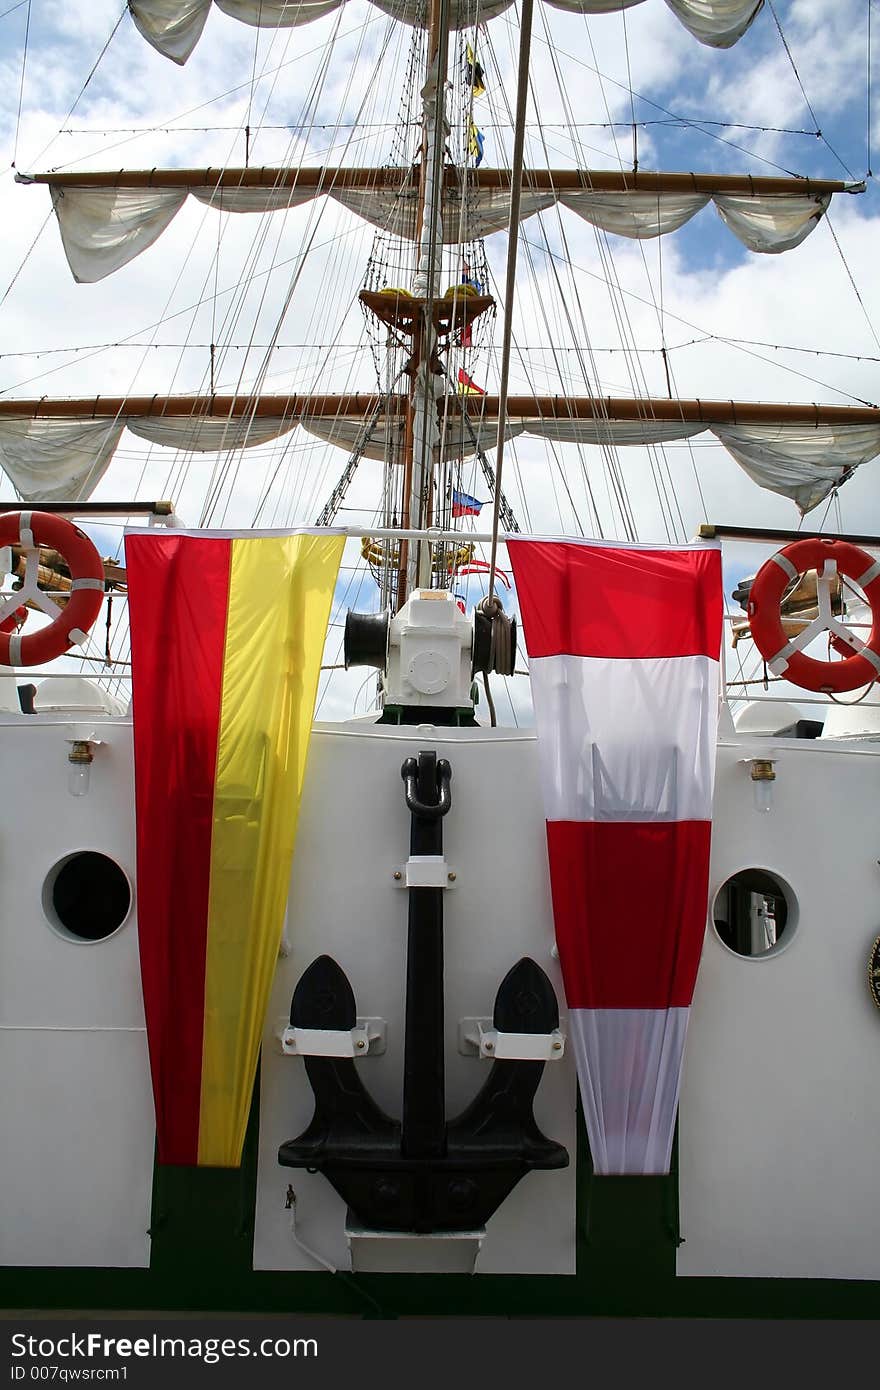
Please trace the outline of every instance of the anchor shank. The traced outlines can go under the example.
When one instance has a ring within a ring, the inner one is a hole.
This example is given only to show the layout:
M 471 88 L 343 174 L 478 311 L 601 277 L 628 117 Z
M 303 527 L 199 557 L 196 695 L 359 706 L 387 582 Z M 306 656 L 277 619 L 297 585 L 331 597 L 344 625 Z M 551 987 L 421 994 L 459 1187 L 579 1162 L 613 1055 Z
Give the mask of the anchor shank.
M 410 888 L 409 892 L 404 1073 L 401 1150 L 407 1158 L 443 1156 L 446 1146 L 444 1045 L 444 977 L 442 888 Z M 407 785 L 408 799 L 412 814 L 410 848 L 411 855 L 442 855 L 442 820 L 441 801 L 448 801 L 449 766 L 442 760 L 438 763 L 433 752 L 421 752 L 418 759 L 408 759 L 402 770 Z M 414 779 L 414 797 L 409 795 Z

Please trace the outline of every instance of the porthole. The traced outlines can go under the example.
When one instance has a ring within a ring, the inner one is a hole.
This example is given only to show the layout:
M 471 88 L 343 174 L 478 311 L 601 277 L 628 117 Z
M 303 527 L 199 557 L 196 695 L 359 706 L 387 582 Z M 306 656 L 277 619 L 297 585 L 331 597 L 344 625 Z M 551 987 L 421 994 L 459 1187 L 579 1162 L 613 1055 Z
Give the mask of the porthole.
M 122 927 L 129 914 L 132 896 L 129 880 L 122 868 L 112 859 L 98 851 L 79 851 L 67 856 L 54 865 L 44 881 L 42 897 L 43 910 L 49 924 L 57 934 L 69 941 L 81 943 L 95 943 L 106 940 Z
M 725 881 L 716 894 L 712 909 L 715 930 L 722 943 L 730 950 L 741 957 L 754 959 L 767 958 L 780 952 L 791 941 L 796 927 L 797 909 L 796 899 L 788 884 L 771 871 L 757 868 L 747 868 L 738 872 Z

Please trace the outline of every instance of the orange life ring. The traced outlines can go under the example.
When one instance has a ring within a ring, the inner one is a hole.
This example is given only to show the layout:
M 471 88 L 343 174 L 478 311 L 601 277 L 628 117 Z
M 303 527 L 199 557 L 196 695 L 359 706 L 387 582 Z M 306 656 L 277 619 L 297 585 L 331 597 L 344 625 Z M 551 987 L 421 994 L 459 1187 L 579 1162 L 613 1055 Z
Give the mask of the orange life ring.
M 71 572 L 70 598 L 63 609 L 37 587 L 35 568 L 33 582 L 29 581 L 27 566 L 30 557 L 26 555 L 25 586 L 14 596 L 16 605 L 23 599 L 30 599 L 53 619 L 49 625 L 27 636 L 0 631 L 0 664 L 11 666 L 37 665 L 60 656 L 75 644 L 81 643 L 100 612 L 105 588 L 104 567 L 98 551 L 86 534 L 64 517 L 38 511 L 0 514 L 0 546 L 20 545 L 26 551 L 38 551 L 41 545 L 51 546 L 63 556 Z
M 806 689 L 826 693 L 844 693 L 868 684 L 880 677 L 880 562 L 848 541 L 806 538 L 786 546 L 763 565 L 750 588 L 748 605 L 749 623 L 753 639 L 772 673 Z M 872 628 L 866 643 L 832 616 L 827 578 L 826 567 L 829 563 L 841 574 L 856 582 L 864 592 L 872 610 Z M 819 615 L 801 634 L 789 640 L 782 627 L 780 603 L 788 584 L 809 569 L 817 570 Z M 825 662 L 806 656 L 800 649 L 822 631 L 828 629 L 838 651 L 841 643 L 851 654 L 839 662 Z

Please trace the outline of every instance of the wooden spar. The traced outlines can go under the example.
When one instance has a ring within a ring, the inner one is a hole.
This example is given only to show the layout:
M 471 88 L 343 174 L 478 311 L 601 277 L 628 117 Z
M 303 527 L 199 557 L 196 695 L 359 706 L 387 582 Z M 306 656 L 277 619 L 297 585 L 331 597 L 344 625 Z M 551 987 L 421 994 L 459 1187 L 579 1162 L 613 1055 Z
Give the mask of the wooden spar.
M 422 184 L 419 165 L 402 171 L 381 167 L 331 167 L 167 169 L 65 172 L 18 177 L 20 182 L 77 188 L 212 188 L 315 188 L 328 193 L 338 189 L 390 188 L 398 190 L 409 185 L 416 193 Z M 817 196 L 840 192 L 864 192 L 865 182 L 803 178 L 679 172 L 575 169 L 524 169 L 522 184 L 531 191 L 586 191 L 609 192 L 646 191 L 662 193 L 790 194 Z M 469 181 L 481 188 L 510 188 L 511 170 L 482 168 L 469 171 Z M 448 165 L 443 172 L 444 187 L 461 189 L 461 171 Z
M 318 395 L 262 395 L 255 400 L 247 396 L 205 395 L 17 399 L 0 397 L 0 418 L 45 418 L 113 419 L 126 417 L 203 418 L 238 418 L 251 415 L 295 421 L 301 418 L 369 417 L 382 399 L 392 414 L 405 415 L 407 396 L 398 394 L 387 397 L 363 394 L 326 394 Z M 818 425 L 880 424 L 880 407 L 688 399 L 509 395 L 506 410 L 509 418 L 641 420 L 658 420 L 712 424 L 802 424 L 811 428 Z M 472 398 L 448 397 L 450 413 L 459 413 L 467 400 L 473 421 L 497 418 L 498 396 L 485 395 L 476 402 Z

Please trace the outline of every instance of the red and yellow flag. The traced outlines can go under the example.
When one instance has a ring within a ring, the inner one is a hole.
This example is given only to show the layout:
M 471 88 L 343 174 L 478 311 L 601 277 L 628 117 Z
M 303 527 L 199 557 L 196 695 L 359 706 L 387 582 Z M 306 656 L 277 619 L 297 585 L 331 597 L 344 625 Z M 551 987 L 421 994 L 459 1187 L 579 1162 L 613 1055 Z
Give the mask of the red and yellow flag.
M 459 369 L 458 374 L 458 393 L 463 395 L 467 394 L 486 395 L 485 390 L 477 385 L 467 373 L 463 369 Z
M 159 1162 L 235 1167 L 241 1158 L 267 1003 L 281 938 L 297 819 L 326 627 L 345 537 L 331 533 L 232 537 L 178 532 L 144 532 L 126 536 L 132 654 L 137 834 L 138 917 L 143 988 L 156 1114 Z

